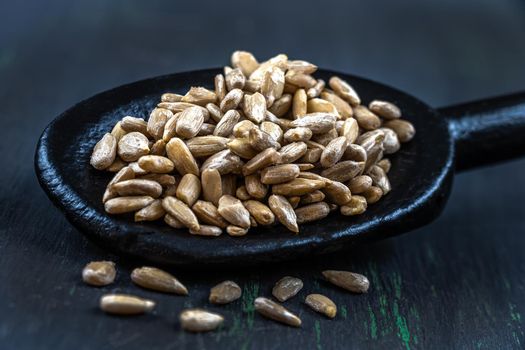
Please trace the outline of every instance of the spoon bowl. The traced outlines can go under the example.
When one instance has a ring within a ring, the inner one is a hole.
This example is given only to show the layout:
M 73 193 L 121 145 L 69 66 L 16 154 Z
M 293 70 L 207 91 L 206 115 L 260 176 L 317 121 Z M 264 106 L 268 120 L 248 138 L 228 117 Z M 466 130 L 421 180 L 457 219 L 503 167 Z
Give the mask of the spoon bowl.
M 190 235 L 187 230 L 176 230 L 160 222 L 135 223 L 131 215 L 112 216 L 106 213 L 101 199 L 105 188 L 113 174 L 95 170 L 88 164 L 94 144 L 123 117 L 129 115 L 146 118 L 159 101 L 161 94 L 168 91 L 182 93 L 192 86 L 208 86 L 221 69 L 208 69 L 156 77 L 122 86 L 96 95 L 68 109 L 49 124 L 40 138 L 35 155 L 35 168 L 40 184 L 52 201 L 75 227 L 93 241 L 114 252 L 150 260 L 156 263 L 198 266 L 212 264 L 238 265 L 280 261 L 308 255 L 335 251 L 361 242 L 391 237 L 427 224 L 441 213 L 449 194 L 456 164 L 460 169 L 475 166 L 488 161 L 478 155 L 478 160 L 466 160 L 481 142 L 493 136 L 482 122 L 495 113 L 488 107 L 500 104 L 497 113 L 508 107 L 518 108 L 518 116 L 514 115 L 514 130 L 525 131 L 525 98 L 521 95 L 493 100 L 491 104 L 481 108 L 481 102 L 453 107 L 443 110 L 449 118 L 456 115 L 456 119 L 447 118 L 418 99 L 391 87 L 362 78 L 321 69 L 314 75 L 327 81 L 332 75 L 337 75 L 350 83 L 359 93 L 364 105 L 375 99 L 391 101 L 402 109 L 404 118 L 413 123 L 417 133 L 413 140 L 402 145 L 401 150 L 391 157 L 392 167 L 389 173 L 392 191 L 378 202 L 369 206 L 364 214 L 351 217 L 342 216 L 336 211 L 323 220 L 301 225 L 299 234 L 293 234 L 280 225 L 254 228 L 244 237 L 231 237 L 226 234 L 213 238 Z M 489 161 L 519 156 L 525 147 L 523 138 L 514 137 L 513 146 Z M 468 109 L 482 108 L 476 115 L 464 115 Z M 456 145 L 461 148 L 459 163 L 455 163 Z M 467 118 L 476 118 L 478 126 L 465 122 Z M 474 144 L 464 148 L 465 142 Z M 520 153 L 514 149 L 521 146 Z M 498 140 L 505 136 L 500 134 Z

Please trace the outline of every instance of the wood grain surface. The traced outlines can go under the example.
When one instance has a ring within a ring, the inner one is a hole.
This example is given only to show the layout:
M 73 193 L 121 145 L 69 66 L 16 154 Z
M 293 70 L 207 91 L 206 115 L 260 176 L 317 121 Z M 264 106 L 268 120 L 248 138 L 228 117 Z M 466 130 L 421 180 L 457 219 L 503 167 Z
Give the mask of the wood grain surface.
M 128 273 L 142 262 L 109 255 L 85 239 L 51 204 L 38 185 L 33 170 L 33 154 L 39 134 L 54 117 L 73 104 L 100 91 L 141 78 L 178 71 L 226 64 L 231 51 L 241 47 L 263 57 L 282 52 L 317 63 L 322 67 L 354 73 L 394 85 L 436 106 L 525 89 L 525 4 L 518 1 L 411 2 L 407 1 L 370 3 L 329 1 L 294 4 L 274 1 L 225 4 L 221 2 L 101 1 L 79 2 L 0 2 L 0 145 L 2 164 L 0 181 L 0 349 L 288 349 L 522 349 L 525 345 L 525 210 L 525 160 L 458 175 L 447 209 L 434 224 L 394 239 L 347 250 L 340 254 L 247 269 L 204 271 L 169 269 L 191 290 L 188 298 L 150 292 L 132 285 Z M 253 301 L 257 296 L 270 296 L 273 284 L 286 274 L 302 278 L 306 287 L 284 305 L 301 316 L 304 325 L 297 330 L 268 321 L 254 312 Z M 157 309 L 150 315 L 128 318 L 104 315 L 97 307 L 98 298 L 106 292 L 127 292 L 157 300 Z M 203 307 L 225 315 L 225 325 L 217 332 L 193 335 L 180 330 L 178 314 L 185 307 Z M 348 269 L 368 275 L 372 285 L 367 295 L 351 295 L 321 280 L 320 271 L 327 269 Z M 87 261 L 110 258 L 117 262 L 118 272 L 116 284 L 102 288 L 88 287 L 81 282 L 80 271 Z M 226 278 L 236 281 L 243 289 L 242 298 L 226 307 L 207 304 L 209 288 Z M 333 299 L 340 309 L 334 321 L 317 315 L 303 304 L 306 294 L 319 291 Z

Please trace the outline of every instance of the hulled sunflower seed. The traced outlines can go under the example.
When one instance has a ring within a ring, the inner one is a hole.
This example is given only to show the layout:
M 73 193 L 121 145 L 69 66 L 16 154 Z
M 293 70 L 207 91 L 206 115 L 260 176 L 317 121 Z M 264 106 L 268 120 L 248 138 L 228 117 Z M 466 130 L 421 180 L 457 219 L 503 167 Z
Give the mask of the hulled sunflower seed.
M 350 160 L 358 162 L 366 162 L 367 160 L 367 153 L 365 149 L 361 146 L 356 144 L 349 144 L 346 149 L 344 154 L 343 157 L 344 160 Z
M 217 207 L 213 203 L 205 201 L 199 200 L 192 206 L 192 210 L 200 221 L 206 224 L 216 226 L 224 229 L 229 225 L 219 213 Z
M 110 133 L 106 133 L 102 138 L 95 146 L 92 153 L 90 163 L 95 169 L 99 170 L 103 170 L 110 167 L 115 160 L 117 151 L 117 141 L 115 137 Z
M 261 200 L 265 198 L 268 191 L 268 186 L 264 184 L 261 182 L 259 174 L 252 174 L 245 177 L 245 184 L 246 190 L 251 197 Z
M 161 186 L 165 187 L 177 184 L 177 180 L 174 176 L 166 174 L 164 174 L 151 173 L 139 177 L 139 179 L 151 180 L 156 182 L 160 184 Z
M 292 108 L 292 114 L 295 119 L 299 117 L 304 116 L 307 112 L 307 97 L 306 93 L 304 89 L 298 89 L 294 94 Z
M 295 128 L 287 130 L 284 134 L 284 140 L 291 143 L 291 142 L 306 141 L 310 140 L 313 134 L 312 133 L 310 129 L 303 127 L 297 127 L 299 128 Z
M 129 116 L 125 116 L 121 121 L 121 127 L 128 133 L 133 132 L 137 132 L 141 133 L 145 135 L 148 135 L 147 126 L 147 122 L 142 118 L 138 118 Z
M 234 237 L 243 236 L 247 234 L 249 228 L 246 228 L 233 225 L 229 225 L 226 229 L 228 234 L 231 236 L 236 236 Z
M 343 123 L 342 127 L 341 128 L 340 135 L 346 137 L 348 144 L 351 144 L 355 142 L 359 135 L 359 126 L 357 122 L 354 118 L 347 118 Z
M 283 70 L 276 66 L 271 66 L 265 73 L 262 79 L 261 84 L 261 93 L 266 99 L 268 108 L 269 106 L 270 108 L 274 101 L 282 96 L 284 88 L 285 78 Z M 252 79 L 253 73 L 250 78 Z
M 278 184 L 290 181 L 294 179 L 298 176 L 300 171 L 298 166 L 295 164 L 283 164 L 269 167 L 262 170 L 260 178 L 263 184 L 271 185 Z
M 377 163 L 378 166 L 382 168 L 385 172 L 386 173 L 388 173 L 390 171 L 391 165 L 392 165 L 390 160 L 385 158 L 383 159 L 382 159 L 378 162 Z
M 384 127 L 392 129 L 397 135 L 399 139 L 399 141 L 403 143 L 408 142 L 414 137 L 415 133 L 415 129 L 413 125 L 408 121 L 404 120 L 396 119 L 398 120 L 393 120 L 387 121 L 384 125 Z
M 227 144 L 230 140 L 228 138 L 219 136 L 210 136 L 203 136 L 195 137 L 186 141 L 186 144 L 189 150 L 194 157 L 207 157 L 219 152 L 227 148 Z
M 162 204 L 167 213 L 174 217 L 184 224 L 187 227 L 194 230 L 199 230 L 199 223 L 194 213 L 185 203 L 180 200 L 172 196 L 168 196 L 163 199 Z
M 136 222 L 149 221 L 153 221 L 158 220 L 164 217 L 166 213 L 162 205 L 162 202 L 159 198 L 147 206 L 141 209 L 134 214 L 134 221 Z
M 273 148 L 267 148 L 255 156 L 242 167 L 242 175 L 246 176 L 250 175 L 261 169 L 281 162 L 281 155 Z
M 138 163 L 140 167 L 148 172 L 160 174 L 169 173 L 173 171 L 174 165 L 172 161 L 166 157 L 154 155 L 147 155 L 139 158 Z
M 271 300 L 263 297 L 259 297 L 255 299 L 254 304 L 255 310 L 264 316 L 273 320 L 292 326 L 296 327 L 300 327 L 302 322 L 300 318 L 286 309 L 282 306 Z
M 163 139 L 159 139 L 151 146 L 150 155 L 164 156 L 166 155 L 165 146 L 166 148 L 166 143 Z
M 104 207 L 106 212 L 110 214 L 120 214 L 137 211 L 151 204 L 154 200 L 154 198 L 149 196 L 129 196 L 127 197 L 119 197 L 110 199 L 105 202 Z
M 307 90 L 307 97 L 311 99 L 318 97 L 321 93 L 325 87 L 325 81 L 321 79 L 318 79 L 315 85 Z
M 351 190 L 352 194 L 360 194 L 364 192 L 369 188 L 372 186 L 373 182 L 369 175 L 359 175 L 349 181 L 348 186 L 350 190 Z
M 233 135 L 237 138 L 241 138 L 248 137 L 249 135 L 249 131 L 256 126 L 252 121 L 248 120 L 244 120 L 239 122 L 234 126 L 233 131 Z
M 280 195 L 289 196 L 301 196 L 314 191 L 325 187 L 325 182 L 321 181 L 304 179 L 302 178 L 297 178 L 293 180 L 285 183 L 277 184 L 272 186 L 272 193 Z
M 298 72 L 296 73 L 310 74 L 314 73 L 317 69 L 317 66 L 309 62 L 302 60 L 288 60 L 286 63 L 286 68 L 291 71 Z
M 149 147 L 149 141 L 147 137 L 143 134 L 139 132 L 131 132 L 122 136 L 118 144 L 118 155 L 125 161 L 130 162 L 138 160 L 142 156 L 148 154 L 150 150 Z
M 177 121 L 176 128 L 176 134 L 182 138 L 188 139 L 193 137 L 197 135 L 201 127 L 204 122 L 206 109 L 198 107 L 192 107 L 184 110 L 179 117 Z
M 334 76 L 334 77 L 330 78 L 329 83 L 330 87 L 335 91 L 335 93 L 348 102 L 353 106 L 360 105 L 361 101 L 355 90 L 345 81 L 338 77 Z
M 168 225 L 174 228 L 179 229 L 187 227 L 181 222 L 181 221 L 174 217 L 168 214 L 166 214 L 164 218 L 164 222 Z
M 250 228 L 250 215 L 248 211 L 242 204 L 240 200 L 232 196 L 228 195 L 224 195 L 219 199 L 218 211 L 221 216 L 227 221 L 236 226 L 244 228 Z
M 225 78 L 226 86 L 229 91 L 233 89 L 243 89 L 246 81 L 246 78 L 240 69 L 236 68 L 228 72 L 225 76 Z
M 190 234 L 194 235 L 207 236 L 212 236 L 216 237 L 221 235 L 223 230 L 219 227 L 210 225 L 202 225 L 201 223 L 199 230 L 193 230 L 191 229 L 189 230 Z
M 347 186 L 340 182 L 336 181 L 330 181 L 326 183 L 326 187 L 322 189 L 325 194 L 327 199 L 332 203 L 339 205 L 343 205 L 347 203 L 351 200 L 352 195 L 350 190 Z
M 252 148 L 258 151 L 262 151 L 269 148 L 273 148 L 277 149 L 281 148 L 280 145 L 272 136 L 258 128 L 254 128 L 249 131 L 249 141 Z
M 180 102 L 183 96 L 183 95 L 178 94 L 174 93 L 163 93 L 161 97 L 161 102 Z
M 376 203 L 382 197 L 383 193 L 380 187 L 372 186 L 365 190 L 362 194 L 362 195 L 366 200 L 367 203 L 370 204 Z
M 135 174 L 131 168 L 129 167 L 124 167 L 116 173 L 112 180 L 109 182 L 104 193 L 103 198 L 103 203 L 107 202 L 108 200 L 117 196 L 118 194 L 112 187 L 112 185 L 118 182 L 127 180 L 135 178 Z
M 181 139 L 177 138 L 172 138 L 166 146 L 166 150 L 168 158 L 173 162 L 176 169 L 179 174 L 184 175 L 190 173 L 199 176 L 200 172 L 196 161 L 185 143 Z
M 152 136 L 156 140 L 163 138 L 164 129 L 165 125 L 169 119 L 173 116 L 173 112 L 169 110 L 160 108 L 155 108 L 151 113 L 149 119 L 147 123 L 147 130 L 148 134 Z
M 319 190 L 316 190 L 312 192 L 305 195 L 301 196 L 300 203 L 301 205 L 305 205 L 319 202 L 324 200 L 325 196 L 323 192 Z
M 315 311 L 325 315 L 330 318 L 334 318 L 337 312 L 337 308 L 335 304 L 332 300 L 325 296 L 320 294 L 310 294 L 305 298 L 305 303 Z
M 369 280 L 365 276 L 360 274 L 347 271 L 326 270 L 322 272 L 322 273 L 326 280 L 327 280 L 333 284 L 352 292 L 357 293 L 366 293 L 369 288 Z
M 160 292 L 184 295 L 188 295 L 188 290 L 179 280 L 169 273 L 157 268 L 149 267 L 141 267 L 133 270 L 131 274 L 131 280 L 136 284 L 144 288 Z
M 259 64 L 256 59 L 251 53 L 244 51 L 235 51 L 231 57 L 231 63 L 234 68 L 239 68 L 246 77 L 248 77 L 258 68 Z
M 275 217 L 273 213 L 269 207 L 262 203 L 258 201 L 252 200 L 246 200 L 243 204 L 259 225 L 270 225 L 274 223 Z
M 340 114 L 339 113 L 335 106 L 330 102 L 323 99 L 318 98 L 314 98 L 307 101 L 307 109 L 308 113 L 312 113 L 319 112 L 328 113 L 336 115 Z
M 382 194 L 385 195 L 389 193 L 391 189 L 390 181 L 389 181 L 388 177 L 382 168 L 376 165 L 374 165 L 369 169 L 368 174 L 372 180 L 374 185 L 378 187 L 382 190 Z
M 222 100 L 220 104 L 220 111 L 225 112 L 232 109 L 236 109 L 242 99 L 244 94 L 242 90 L 238 89 L 234 89 L 230 91 L 226 95 Z
M 265 121 L 260 124 L 260 127 L 261 131 L 265 132 L 271 136 L 274 140 L 280 144 L 281 142 L 282 144 L 283 136 L 283 130 L 276 124 L 272 122 Z
M 228 142 L 227 147 L 234 153 L 242 158 L 246 159 L 250 159 L 254 157 L 258 152 L 258 151 L 253 148 L 248 137 L 244 137 L 242 138 L 236 138 Z
M 165 143 L 168 143 L 172 138 L 176 136 L 176 127 L 178 119 L 182 113 L 178 112 L 179 113 L 174 114 L 171 118 L 167 120 L 166 124 L 165 124 L 162 138 Z
M 335 94 L 327 91 L 323 91 L 320 95 L 321 98 L 333 104 L 337 110 L 339 115 L 344 119 L 345 119 L 349 118 L 353 116 L 353 111 L 351 106 L 344 100 Z
M 364 106 L 359 105 L 353 108 L 354 113 L 354 117 L 357 121 L 360 127 L 366 130 L 375 130 L 381 126 L 381 121 L 379 117 L 369 110 Z
M 207 89 L 203 87 L 191 87 L 189 91 L 181 98 L 181 102 L 185 102 L 190 103 L 201 106 L 205 106 L 209 103 L 215 103 L 217 98 L 216 93 Z
M 297 223 L 300 224 L 319 220 L 325 218 L 330 213 L 330 209 L 329 205 L 325 202 L 319 202 L 311 204 L 295 209 L 295 211 L 297 218 Z
M 300 161 L 310 163 L 317 163 L 320 159 L 322 153 L 322 149 L 316 149 L 318 148 L 314 149 L 308 149 L 305 153 L 299 160 Z
M 360 174 L 364 170 L 365 162 L 343 161 L 336 164 L 332 167 L 324 170 L 321 173 L 322 176 L 334 181 L 345 182 Z
M 281 163 L 290 163 L 294 162 L 304 156 L 307 152 L 307 146 L 305 142 L 293 142 L 281 148 L 279 154 L 281 158 Z M 306 161 L 310 164 L 312 162 Z M 319 154 L 320 157 L 320 151 Z
M 211 288 L 209 298 L 209 302 L 213 304 L 227 304 L 232 302 L 240 298 L 242 293 L 241 289 L 235 282 L 231 281 L 224 281 L 215 286 Z
M 182 329 L 192 332 L 205 332 L 214 330 L 218 328 L 224 321 L 224 319 L 221 315 L 203 310 L 197 309 L 189 309 L 185 310 L 180 314 L 179 319 Z
M 150 196 L 156 198 L 160 196 L 162 192 L 162 186 L 155 181 L 143 179 L 133 179 L 129 180 L 121 181 L 112 185 L 113 189 L 121 196 Z
M 119 171 L 127 165 L 128 164 L 118 157 L 116 157 L 114 161 L 109 167 L 104 170 L 106 170 L 110 172 L 117 172 Z
M 152 311 L 155 306 L 155 302 L 151 300 L 145 299 L 130 295 L 120 294 L 107 294 L 100 298 L 99 306 L 104 312 L 112 314 L 125 315 L 136 315 L 141 314 Z
M 281 195 L 276 195 L 274 194 L 269 197 L 268 202 L 270 208 L 279 221 L 288 229 L 293 232 L 298 233 L 299 229 L 297 225 L 297 219 L 296 215 L 292 206 L 285 197 Z
M 272 294 L 275 298 L 281 302 L 283 302 L 291 298 L 297 294 L 303 287 L 303 283 L 301 279 L 294 277 L 289 276 L 285 276 L 277 282 L 274 286 L 272 290 Z
M 276 100 L 269 109 L 269 111 L 275 115 L 277 117 L 283 117 L 290 109 L 292 105 L 292 95 L 288 94 L 283 94 L 282 97 Z
M 227 137 L 231 135 L 234 127 L 238 122 L 241 116 L 236 110 L 228 110 L 221 119 L 215 128 L 214 135 L 217 136 Z
M 325 168 L 328 168 L 336 164 L 342 157 L 347 147 L 348 142 L 346 137 L 342 136 L 334 139 L 329 143 L 323 151 L 320 158 L 321 165 Z
M 114 282 L 116 275 L 115 263 L 111 261 L 95 261 L 87 264 L 84 268 L 82 272 L 82 278 L 84 282 L 90 285 L 97 286 L 105 286 L 110 284 Z
M 342 215 L 349 216 L 357 215 L 361 214 L 365 212 L 367 208 L 367 202 L 365 198 L 365 197 L 358 195 L 353 195 L 350 201 L 344 205 L 340 207 L 340 211 Z
M 111 132 L 111 135 L 113 135 L 118 143 L 118 142 L 122 136 L 126 134 L 126 131 L 121 127 L 121 123 L 120 121 L 116 123 Z
M 203 196 L 204 200 L 211 202 L 217 205 L 220 198 L 223 195 L 222 190 L 222 181 L 221 176 L 218 170 L 214 169 L 207 169 L 202 172 L 201 176 Z
M 370 110 L 375 113 L 381 117 L 385 119 L 399 119 L 401 116 L 401 112 L 399 108 L 395 105 L 389 102 L 385 101 L 377 100 L 373 100 L 375 101 L 370 102 L 369 107 Z
M 176 194 L 177 198 L 181 200 L 189 206 L 191 207 L 197 200 L 201 193 L 201 183 L 200 179 L 196 176 L 192 174 L 185 174 L 182 178 L 177 188 Z
M 305 127 L 310 129 L 313 134 L 318 134 L 327 132 L 335 127 L 336 116 L 326 113 L 309 113 L 291 122 L 290 125 L 292 128 L 299 127 Z
M 214 79 L 215 91 L 216 96 L 219 103 L 223 100 L 227 92 L 226 87 L 224 76 L 221 74 L 217 74 Z
M 266 112 L 266 101 L 264 96 L 257 92 L 251 95 L 244 95 L 244 99 L 243 108 L 245 116 L 250 120 L 255 123 L 260 124 L 264 120 Z
M 228 149 L 227 149 L 213 155 L 206 160 L 201 167 L 201 171 L 208 169 L 214 169 L 218 170 L 221 175 L 224 175 L 232 173 L 239 173 L 244 164 L 239 157 Z

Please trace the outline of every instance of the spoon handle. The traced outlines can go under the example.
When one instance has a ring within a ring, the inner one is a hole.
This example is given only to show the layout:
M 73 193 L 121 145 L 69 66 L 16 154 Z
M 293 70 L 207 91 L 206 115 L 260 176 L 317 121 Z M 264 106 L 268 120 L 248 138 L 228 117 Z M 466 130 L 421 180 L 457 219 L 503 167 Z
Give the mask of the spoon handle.
M 525 155 L 525 91 L 515 94 L 469 102 L 438 109 L 439 113 L 448 119 L 450 130 L 456 145 L 456 170 L 461 171 L 518 157 Z

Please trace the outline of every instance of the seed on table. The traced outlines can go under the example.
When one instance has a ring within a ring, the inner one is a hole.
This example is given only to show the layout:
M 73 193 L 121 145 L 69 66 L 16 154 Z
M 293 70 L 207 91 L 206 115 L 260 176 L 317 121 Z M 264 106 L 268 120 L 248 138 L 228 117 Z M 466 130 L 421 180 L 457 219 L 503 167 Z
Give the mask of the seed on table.
M 351 200 L 347 203 L 339 208 L 342 215 L 349 216 L 357 215 L 361 214 L 365 212 L 367 208 L 367 201 L 364 196 L 356 195 L 352 195 Z
M 325 296 L 320 294 L 310 294 L 305 298 L 305 303 L 309 306 L 315 311 L 323 314 L 330 318 L 334 318 L 337 312 L 337 308 L 335 304 L 332 300 Z
M 190 103 L 201 106 L 205 106 L 209 103 L 215 103 L 217 98 L 215 92 L 209 90 L 203 87 L 191 87 L 189 91 L 181 98 L 181 102 L 185 102 Z
M 121 181 L 112 185 L 112 189 L 116 191 L 120 196 L 150 196 L 156 198 L 160 196 L 162 192 L 162 186 L 155 181 L 143 179 L 131 179 L 129 180 Z
M 303 283 L 301 279 L 294 277 L 289 276 L 285 276 L 277 282 L 274 286 L 272 290 L 272 295 L 281 302 L 283 302 L 291 298 L 297 294 L 303 287 Z
M 106 212 L 110 214 L 120 214 L 137 211 L 151 204 L 154 200 L 154 198 L 150 196 L 130 196 L 128 197 L 119 197 L 110 199 L 105 202 L 104 207 Z
M 162 200 L 157 199 L 149 205 L 141 209 L 134 214 L 134 222 L 150 221 L 154 221 L 159 219 L 163 217 L 166 213 L 162 205 Z
M 167 213 L 174 217 L 184 224 L 188 228 L 198 231 L 200 227 L 199 228 L 199 223 L 194 213 L 185 203 L 180 200 L 172 196 L 168 196 L 163 199 L 162 204 Z
M 298 176 L 300 171 L 298 166 L 295 164 L 282 164 L 284 165 L 279 165 L 268 167 L 262 170 L 260 178 L 263 184 L 272 185 L 286 182 L 290 181 L 294 179 Z
M 392 129 L 397 135 L 399 139 L 399 141 L 403 143 L 408 142 L 415 136 L 415 129 L 413 125 L 409 122 L 405 120 L 398 119 L 394 120 L 387 121 L 384 125 L 384 127 Z
M 141 133 L 145 135 L 148 135 L 147 126 L 147 122 L 142 118 L 138 118 L 129 116 L 125 116 L 121 121 L 121 126 L 125 131 L 129 133 L 132 132 L 137 132 Z
M 221 216 L 227 221 L 236 226 L 239 226 L 243 228 L 250 228 L 250 215 L 248 211 L 242 204 L 240 200 L 232 196 L 228 195 L 224 195 L 219 199 L 218 211 Z
M 255 310 L 259 312 L 262 315 L 270 319 L 292 326 L 296 327 L 300 327 L 302 322 L 300 318 L 282 306 L 275 302 L 269 299 L 262 297 L 257 297 L 254 302 Z
M 203 310 L 199 309 L 187 309 L 180 314 L 179 319 L 182 329 L 192 332 L 204 332 L 211 331 L 216 329 L 223 323 L 224 319 L 221 315 Z
M 220 227 L 209 225 L 203 225 L 201 224 L 198 230 L 189 229 L 190 234 L 194 235 L 207 236 L 219 236 L 222 234 L 222 230 Z
M 329 85 L 335 92 L 338 95 L 353 106 L 358 106 L 361 102 L 360 98 L 356 92 L 347 82 L 336 76 L 332 76 L 329 81 Z
M 134 283 L 144 288 L 160 292 L 184 295 L 188 294 L 187 288 L 172 275 L 160 269 L 151 267 L 140 267 L 142 268 L 137 268 L 132 271 L 131 278 Z
M 195 214 L 200 221 L 206 224 L 220 227 L 220 228 L 224 229 L 229 225 L 220 215 L 217 208 L 213 203 L 205 201 L 199 200 L 193 205 L 192 209 Z
M 369 109 L 373 112 L 385 119 L 399 119 L 401 116 L 401 112 L 399 108 L 395 105 L 389 102 L 385 101 L 377 100 L 373 100 L 369 105 Z
M 368 278 L 363 275 L 357 273 L 346 271 L 330 270 L 326 270 L 322 272 L 322 273 L 326 280 L 327 280 L 333 284 L 352 292 L 357 293 L 366 293 L 369 288 L 369 282 Z
M 199 168 L 195 159 L 186 145 L 181 139 L 177 138 L 173 138 L 166 144 L 166 150 L 168 158 L 173 162 L 176 169 L 179 174 L 184 175 L 190 173 L 199 176 Z
M 107 313 L 121 315 L 134 315 L 143 314 L 152 311 L 156 304 L 154 301 L 130 295 L 120 294 L 107 294 L 100 297 L 99 305 L 102 310 Z
M 258 224 L 263 225 L 270 225 L 274 223 L 275 217 L 273 213 L 270 208 L 263 203 L 253 200 L 246 200 L 243 204 L 249 212 L 251 216 L 255 219 Z
M 227 304 L 233 302 L 241 297 L 242 290 L 235 282 L 227 280 L 227 281 L 222 282 L 211 288 L 209 298 L 209 302 L 213 304 Z
M 325 202 L 319 202 L 311 204 L 295 209 L 295 211 L 297 218 L 297 223 L 300 224 L 320 220 L 326 217 L 330 212 L 330 206 Z
M 373 182 L 369 175 L 359 175 L 349 181 L 348 186 L 352 194 L 360 194 L 364 192 L 369 188 L 372 186 Z
M 274 194 L 269 197 L 268 202 L 270 208 L 279 221 L 289 230 L 293 232 L 298 233 L 299 229 L 297 225 L 297 218 L 293 208 L 289 201 L 285 197 L 281 195 L 276 195 Z
M 90 163 L 95 169 L 99 170 L 103 170 L 111 166 L 115 159 L 117 151 L 117 141 L 115 137 L 110 133 L 106 133 L 98 143 L 94 146 L 93 152 L 91 156 Z
M 110 284 L 114 282 L 116 275 L 115 263 L 111 261 L 94 261 L 87 264 L 84 268 L 82 272 L 82 278 L 84 282 L 90 285 L 97 286 L 105 286 Z

